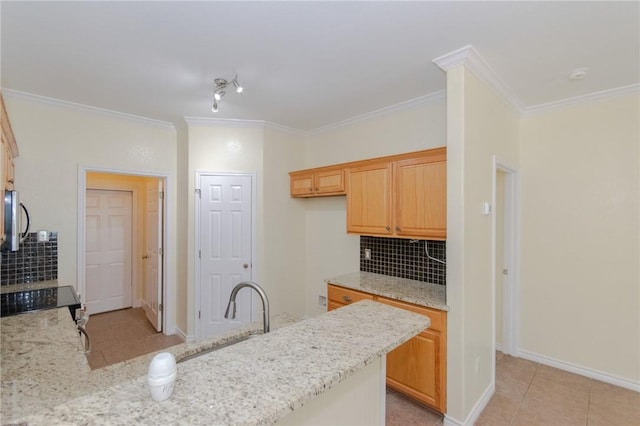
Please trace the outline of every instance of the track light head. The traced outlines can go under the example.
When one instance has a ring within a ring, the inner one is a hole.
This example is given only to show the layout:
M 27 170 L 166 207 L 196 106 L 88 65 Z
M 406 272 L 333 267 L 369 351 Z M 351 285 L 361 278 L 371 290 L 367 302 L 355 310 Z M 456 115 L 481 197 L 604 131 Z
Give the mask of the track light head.
M 243 93 L 243 87 L 238 83 L 236 74 L 231 81 L 222 78 L 218 78 L 214 79 L 214 101 L 212 109 L 213 113 L 218 111 L 218 103 L 226 93 L 226 89 L 229 85 L 233 85 L 236 93 Z

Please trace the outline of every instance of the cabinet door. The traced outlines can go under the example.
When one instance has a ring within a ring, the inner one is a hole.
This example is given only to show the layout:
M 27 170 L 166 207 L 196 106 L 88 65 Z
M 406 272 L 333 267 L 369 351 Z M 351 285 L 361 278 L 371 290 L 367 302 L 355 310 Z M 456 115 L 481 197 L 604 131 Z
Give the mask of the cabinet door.
M 382 235 L 391 235 L 393 231 L 391 225 L 392 220 L 391 199 L 391 163 L 383 162 L 349 169 L 347 181 L 347 233 Z
M 5 190 L 13 190 L 16 188 L 14 187 L 15 171 L 14 162 L 10 152 L 5 152 L 5 178 L 4 176 L 5 184 Z
M 395 189 L 394 197 L 395 209 L 395 233 L 399 236 L 427 237 L 431 239 L 446 239 L 446 159 L 442 157 L 441 161 L 434 161 L 434 158 L 419 158 L 410 160 L 398 161 L 395 165 L 394 173 Z
M 6 144 L 5 139 L 3 134 L 1 139 L 0 154 L 0 245 L 6 240 L 6 234 L 4 228 L 4 206 L 5 186 L 5 182 L 4 178 L 5 174 L 5 158 L 7 155 Z
M 361 300 L 374 300 L 374 296 L 368 293 L 361 292 L 356 290 L 353 290 L 342 287 L 329 284 L 327 288 L 327 297 L 330 303 L 332 302 L 343 305 L 347 305 Z
M 322 171 L 314 173 L 314 188 L 316 193 L 325 195 L 332 194 L 336 195 L 339 194 L 344 194 L 345 189 L 344 184 L 344 169 L 338 169 L 336 170 Z
M 291 196 L 311 196 L 314 192 L 313 173 L 305 173 L 295 174 L 291 173 L 290 176 L 290 192 Z
M 442 391 L 440 387 L 441 379 L 439 375 L 441 370 L 438 363 L 441 358 L 439 351 L 441 346 L 440 333 L 426 330 L 387 354 L 387 383 L 390 387 L 433 407 L 442 411 L 444 407 L 440 407 Z
M 331 311 L 337 309 L 347 305 L 345 305 L 331 301 L 328 301 L 327 306 L 327 311 Z

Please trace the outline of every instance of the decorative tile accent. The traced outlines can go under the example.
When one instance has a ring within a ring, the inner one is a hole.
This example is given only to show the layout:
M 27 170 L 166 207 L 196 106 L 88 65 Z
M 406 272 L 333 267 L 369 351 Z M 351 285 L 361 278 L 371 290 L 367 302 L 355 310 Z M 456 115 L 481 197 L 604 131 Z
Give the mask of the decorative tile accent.
M 429 259 L 425 251 L 425 244 L 431 257 L 446 261 L 446 241 L 440 241 L 399 239 L 365 236 L 360 236 L 360 271 L 375 273 L 410 279 L 442 285 L 446 285 L 446 265 Z M 365 260 L 365 249 L 371 249 L 371 260 Z
M 58 232 L 51 232 L 50 237 L 48 242 L 37 242 L 37 233 L 29 233 L 17 252 L 2 252 L 0 258 L 0 285 L 5 285 L 23 283 L 29 283 L 57 279 L 58 273 Z

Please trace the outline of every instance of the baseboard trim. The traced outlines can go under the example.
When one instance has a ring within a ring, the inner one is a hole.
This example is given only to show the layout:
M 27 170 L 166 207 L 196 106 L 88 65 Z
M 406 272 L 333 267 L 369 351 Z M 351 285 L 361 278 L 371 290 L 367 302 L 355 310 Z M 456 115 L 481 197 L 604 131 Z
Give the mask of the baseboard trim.
M 474 425 L 477 420 L 488 404 L 495 392 L 495 383 L 493 380 L 487 388 L 486 388 L 481 397 L 476 403 L 471 411 L 465 420 L 461 422 L 461 421 L 449 416 L 446 413 L 443 420 L 443 426 L 470 426 Z
M 638 392 L 640 392 L 640 382 L 634 381 L 585 367 L 575 364 L 559 360 L 532 352 L 519 349 L 518 352 L 518 356 L 525 359 L 580 375 Z
M 179 336 L 184 343 L 191 343 L 195 341 L 195 337 L 191 336 L 189 336 L 185 333 L 178 327 L 175 327 L 174 332 L 175 334 Z

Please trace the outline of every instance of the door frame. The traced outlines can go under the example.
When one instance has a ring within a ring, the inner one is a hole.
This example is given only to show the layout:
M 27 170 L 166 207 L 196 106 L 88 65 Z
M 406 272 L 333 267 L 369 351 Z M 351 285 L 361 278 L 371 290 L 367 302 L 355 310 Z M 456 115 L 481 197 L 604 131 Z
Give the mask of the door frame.
M 164 180 L 165 198 L 164 196 L 163 226 L 165 230 L 162 243 L 163 249 L 162 263 L 163 295 L 162 299 L 163 309 L 163 321 L 162 334 L 169 335 L 176 333 L 175 314 L 175 294 L 173 283 L 169 283 L 168 278 L 173 276 L 172 262 L 167 261 L 167 247 L 171 244 L 175 245 L 175 237 L 169 232 L 168 223 L 171 223 L 172 217 L 171 212 L 174 208 L 172 199 L 169 195 L 173 190 L 173 183 L 169 174 L 144 172 L 82 165 L 78 165 L 77 220 L 77 289 L 83 300 L 86 288 L 85 264 L 86 260 L 85 255 L 86 246 L 85 242 L 86 236 L 86 176 L 88 172 L 104 173 L 156 178 Z M 132 211 L 132 226 L 136 218 L 136 211 Z M 133 244 L 132 255 L 136 256 L 137 252 Z M 133 292 L 134 300 L 138 300 Z M 134 266 L 132 264 L 132 274 Z M 134 192 L 134 201 L 136 196 Z
M 258 276 L 257 257 L 256 219 L 257 215 L 257 172 L 231 172 L 217 171 L 195 170 L 195 181 L 194 198 L 195 202 L 194 215 L 194 267 L 195 279 L 194 304 L 193 302 L 194 311 L 193 315 L 195 326 L 195 333 L 196 339 L 200 339 L 202 335 L 201 319 L 199 317 L 199 307 L 198 303 L 201 296 L 201 260 L 198 254 L 201 247 L 201 220 L 200 216 L 201 200 L 197 195 L 201 190 L 201 178 L 205 176 L 245 176 L 251 178 L 251 188 L 252 192 L 251 203 L 251 263 L 250 280 L 255 282 L 255 277 Z M 251 310 L 251 315 L 252 321 L 256 314 L 256 303 L 253 303 Z
M 503 332 L 501 349 L 503 353 L 518 357 L 519 334 L 520 288 L 520 192 L 520 175 L 517 168 L 493 155 L 492 194 L 492 205 L 496 206 L 496 176 L 498 172 L 504 173 L 504 252 L 503 259 L 506 264 L 510 265 L 509 274 L 503 278 L 503 301 L 502 305 Z M 495 211 L 492 218 L 492 348 L 496 349 L 496 308 L 495 304 L 496 284 L 496 216 Z M 493 375 L 495 379 L 495 355 L 493 361 Z

